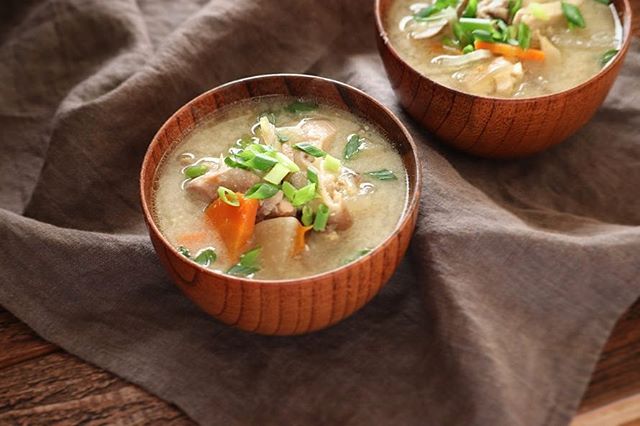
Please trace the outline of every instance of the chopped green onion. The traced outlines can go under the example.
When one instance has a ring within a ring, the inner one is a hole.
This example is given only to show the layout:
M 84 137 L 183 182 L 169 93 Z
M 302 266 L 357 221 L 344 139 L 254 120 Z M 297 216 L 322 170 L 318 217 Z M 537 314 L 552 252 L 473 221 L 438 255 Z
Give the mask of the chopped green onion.
M 473 52 L 475 49 L 474 45 L 473 44 L 469 44 L 462 49 L 462 53 L 465 54 Z
M 296 172 L 300 171 L 300 169 L 298 165 L 288 157 L 284 154 L 280 152 L 276 152 L 275 157 L 283 166 L 287 167 L 290 171 L 295 173 Z
M 492 33 L 489 32 L 484 30 L 481 30 L 477 29 L 479 30 L 474 30 L 472 33 L 475 39 L 487 42 L 494 43 L 495 41 L 493 37 Z
M 281 143 L 285 143 L 289 141 L 289 137 L 285 135 L 283 135 L 279 133 L 277 133 L 277 137 L 279 142 Z
M 290 169 L 280 163 L 278 163 L 264 176 L 264 180 L 271 183 L 278 186 L 281 182 L 291 171 Z
M 292 113 L 296 113 L 309 112 L 314 110 L 318 108 L 318 104 L 311 101 L 307 101 L 297 100 L 285 107 L 285 110 Z
M 341 161 L 330 155 L 328 154 L 324 157 L 323 163 L 323 167 L 325 170 L 335 174 L 340 172 L 341 166 Z
M 325 231 L 329 216 L 329 208 L 324 204 L 320 204 L 317 211 L 313 226 L 314 231 Z
M 294 147 L 295 148 L 308 154 L 315 157 L 323 157 L 327 155 L 327 153 L 321 149 L 310 143 L 306 142 L 300 142 L 302 143 L 295 144 Z
M 238 263 L 230 268 L 227 272 L 227 274 L 236 276 L 240 276 L 245 277 L 251 275 L 260 270 L 259 259 L 261 252 L 261 247 L 257 247 L 250 250 L 241 255 Z
M 420 10 L 413 16 L 415 20 L 419 21 L 429 17 L 436 14 L 436 13 L 440 12 L 448 7 L 454 7 L 458 4 L 458 0 L 436 0 L 433 4 L 426 7 Z
M 201 250 L 193 260 L 197 263 L 205 267 L 210 266 L 217 258 L 214 248 L 207 248 L 202 250 Z
M 306 205 L 302 208 L 302 213 L 301 220 L 303 225 L 306 226 L 310 226 L 313 222 L 313 218 L 314 214 L 312 209 L 310 206 Z
M 462 15 L 463 17 L 468 18 L 475 18 L 477 13 L 477 10 L 478 0 L 469 0 L 469 2 Z
M 563 13 L 569 24 L 583 29 L 586 25 L 583 17 L 578 7 L 565 1 L 562 1 L 561 5 Z
M 462 17 L 458 21 L 462 27 L 466 31 L 471 32 L 475 30 L 482 30 L 487 32 L 492 33 L 495 29 L 493 21 L 488 19 L 472 18 L 466 18 Z
M 529 5 L 528 7 L 534 17 L 535 18 L 542 21 L 547 21 L 550 19 L 548 14 L 546 10 L 541 4 L 535 2 L 530 4 Z
M 262 117 L 266 117 L 269 122 L 274 125 L 276 124 L 276 118 L 274 113 L 272 112 L 264 112 L 260 114 L 257 121 L 259 122 Z
M 293 202 L 295 194 L 297 190 L 292 184 L 286 181 L 282 184 L 282 190 L 286 198 L 291 202 Z
M 446 46 L 457 49 L 459 47 L 460 43 L 458 40 L 451 39 L 451 38 L 447 36 L 443 36 L 441 41 L 444 46 Z
M 223 186 L 219 186 L 217 192 L 219 197 L 222 201 L 231 206 L 237 207 L 240 205 L 238 197 L 236 193 L 229 189 Z
M 202 164 L 199 164 L 195 165 L 189 166 L 184 169 L 184 173 L 188 178 L 193 179 L 200 176 L 205 174 L 209 169 L 208 165 Z
M 342 266 L 355 261 L 363 256 L 364 256 L 372 251 L 372 249 L 368 248 L 363 248 L 365 249 L 358 250 L 355 255 L 346 259 L 341 262 Z
M 307 171 L 307 178 L 310 183 L 313 183 L 318 184 L 318 171 L 312 166 L 308 166 Z
M 382 169 L 380 170 L 364 173 L 369 176 L 370 176 L 379 180 L 393 180 L 397 179 L 397 178 L 393 171 L 387 170 L 389 169 Z
M 246 162 L 239 157 L 237 156 L 228 156 L 224 158 L 224 160 L 225 164 L 230 167 L 235 168 L 239 168 L 248 170 L 252 169 L 246 164 Z
M 256 199 L 261 200 L 273 197 L 277 194 L 279 190 L 278 186 L 269 183 L 261 182 L 252 186 L 245 194 L 245 198 L 252 199 Z
M 260 154 L 255 154 L 251 160 L 247 161 L 247 165 L 248 165 L 252 168 L 263 171 L 267 171 L 277 164 L 279 164 L 277 160 L 267 155 L 259 153 Z
M 343 157 L 345 160 L 349 160 L 360 151 L 362 147 L 365 140 L 360 136 L 356 134 L 352 134 L 348 136 L 347 143 L 344 148 Z
M 190 258 L 191 257 L 190 252 L 187 248 L 183 246 L 179 246 L 177 249 L 178 252 L 182 255 L 188 258 Z
M 522 0 L 509 0 L 509 7 L 508 5 L 509 11 L 509 22 L 512 22 L 515 15 L 521 8 L 522 6 Z
M 472 37 L 469 32 L 466 31 L 459 22 L 455 21 L 452 25 L 452 30 L 455 37 L 458 41 L 461 46 L 465 46 L 473 42 Z
M 531 42 L 531 32 L 529 26 L 526 24 L 521 22 L 518 27 L 518 38 L 517 38 L 519 46 L 523 49 L 529 49 Z
M 619 51 L 617 50 L 619 49 L 611 49 L 604 53 L 601 58 L 600 63 L 602 67 L 603 67 L 609 63 L 612 59 L 612 58 L 616 56 Z
M 292 198 L 292 203 L 294 207 L 299 207 L 307 203 L 315 198 L 316 194 L 316 183 L 311 183 L 307 185 L 295 191 L 295 192 Z

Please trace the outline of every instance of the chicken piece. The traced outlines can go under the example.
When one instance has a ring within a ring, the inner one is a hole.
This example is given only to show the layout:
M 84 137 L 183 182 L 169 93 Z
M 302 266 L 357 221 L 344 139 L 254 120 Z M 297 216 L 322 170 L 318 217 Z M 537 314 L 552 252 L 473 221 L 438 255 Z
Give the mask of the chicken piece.
M 282 191 L 278 191 L 275 195 L 262 201 L 258 213 L 257 220 L 259 221 L 270 218 L 291 216 L 295 216 L 296 210 L 290 202 L 284 198 Z
M 521 63 L 514 64 L 502 57 L 497 57 L 491 63 L 478 66 L 469 71 L 464 77 L 462 81 L 470 92 L 482 95 L 491 95 L 496 94 L 500 96 L 507 96 L 512 94 L 517 84 L 522 80 L 524 73 Z
M 317 159 L 315 165 L 318 170 L 318 192 L 320 196 L 320 200 L 329 208 L 330 212 L 328 223 L 329 227 L 338 230 L 348 229 L 352 224 L 352 218 L 345 203 L 345 196 L 352 194 L 357 193 L 358 187 L 352 174 L 353 172 L 348 169 L 344 168 L 339 175 L 328 172 L 324 170 L 323 163 L 324 159 Z
M 220 163 L 219 169 L 209 171 L 203 175 L 187 182 L 185 189 L 195 195 L 208 201 L 212 201 L 218 198 L 218 187 L 223 186 L 235 192 L 245 192 L 252 186 L 261 180 L 258 176 L 248 171 L 241 169 L 228 167 L 224 163 Z
M 501 19 L 508 22 L 509 14 L 509 0 L 479 0 L 477 8 L 477 17 L 487 19 Z
M 308 184 L 308 180 L 307 175 L 305 172 L 299 171 L 301 172 L 297 172 L 290 174 L 287 178 L 287 179 L 295 188 L 299 189 L 303 187 Z
M 525 7 L 521 8 L 515 15 L 513 19 L 513 24 L 518 25 L 522 22 L 529 26 L 532 31 L 537 30 L 560 23 L 565 20 L 562 10 L 561 1 L 555 1 L 544 3 L 535 1 L 530 3 Z M 545 15 L 547 19 L 539 19 L 535 17 L 532 11 L 533 5 L 535 3 L 537 8 Z M 577 6 L 582 4 L 583 0 L 565 0 L 570 4 Z

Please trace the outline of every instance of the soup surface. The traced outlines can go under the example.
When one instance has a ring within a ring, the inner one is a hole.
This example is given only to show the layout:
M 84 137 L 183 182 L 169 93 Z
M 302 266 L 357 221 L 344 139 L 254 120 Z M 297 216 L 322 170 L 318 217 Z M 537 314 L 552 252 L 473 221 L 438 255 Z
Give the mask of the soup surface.
M 392 232 L 404 211 L 407 197 L 407 176 L 400 155 L 375 127 L 345 111 L 313 101 L 274 96 L 258 98 L 232 105 L 217 112 L 166 155 L 158 169 L 154 198 L 155 219 L 162 233 L 182 254 L 203 265 L 220 272 L 259 279 L 281 279 L 307 276 L 333 269 L 366 254 L 378 245 Z
M 587 80 L 599 72 L 617 54 L 622 38 L 622 30 L 614 6 L 605 4 L 609 0 L 537 0 L 436 0 L 432 3 L 417 3 L 413 0 L 396 0 L 391 6 L 386 18 L 385 26 L 391 43 L 402 57 L 415 69 L 446 86 L 470 93 L 487 96 L 520 98 L 540 96 L 569 89 Z

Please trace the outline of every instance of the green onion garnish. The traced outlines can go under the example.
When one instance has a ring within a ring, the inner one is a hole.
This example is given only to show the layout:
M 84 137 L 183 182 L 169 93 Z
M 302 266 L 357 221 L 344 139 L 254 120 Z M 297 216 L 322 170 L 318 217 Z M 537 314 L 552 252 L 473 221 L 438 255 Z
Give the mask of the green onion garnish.
M 469 0 L 468 4 L 463 13 L 462 16 L 466 18 L 475 18 L 477 13 L 477 10 L 478 0 Z
M 495 41 L 493 37 L 493 33 L 483 30 L 478 29 L 472 31 L 472 35 L 476 40 L 480 40 L 485 42 L 494 43 Z
M 229 189 L 223 186 L 219 186 L 217 192 L 219 197 L 222 201 L 231 206 L 237 207 L 240 205 L 238 197 L 236 193 Z
M 295 187 L 290 183 L 286 181 L 282 184 L 282 190 L 286 198 L 291 202 L 293 202 L 296 191 L 297 191 Z
M 325 170 L 335 174 L 340 172 L 341 164 L 340 160 L 337 159 L 329 154 L 327 154 L 324 159 L 323 162 L 323 167 Z
M 306 205 L 302 208 L 302 212 L 301 221 L 304 226 L 310 226 L 313 222 L 313 218 L 314 214 L 312 209 L 310 206 Z
M 530 4 L 529 5 L 528 7 L 534 17 L 539 20 L 543 21 L 547 21 L 549 20 L 549 16 L 546 10 L 541 4 L 535 2 Z
M 603 67 L 609 63 L 612 59 L 612 58 L 616 56 L 619 51 L 618 49 L 611 49 L 604 53 L 601 58 L 600 61 L 601 66 Z
M 471 34 L 465 30 L 459 22 L 455 21 L 452 25 L 452 30 L 454 35 L 456 39 L 459 43 L 459 45 L 464 46 L 471 44 L 473 41 Z
M 280 163 L 278 163 L 264 176 L 264 180 L 271 183 L 275 185 L 279 185 L 282 181 L 291 171 L 291 170 Z
M 329 208 L 325 205 L 321 204 L 317 210 L 315 219 L 313 223 L 313 227 L 314 231 L 325 231 L 326 227 L 329 216 Z
M 365 141 L 365 139 L 360 136 L 356 134 L 351 134 L 348 138 L 347 143 L 344 148 L 343 157 L 345 160 L 349 160 L 360 151 Z
M 201 250 L 193 260 L 197 263 L 205 267 L 210 266 L 217 258 L 214 248 L 207 248 L 202 250 Z
M 258 153 L 260 154 L 255 154 L 251 160 L 247 161 L 248 166 L 258 170 L 265 171 L 270 169 L 278 163 L 278 161 L 270 156 L 264 154 Z
M 302 143 L 295 144 L 294 147 L 295 148 L 308 154 L 315 157 L 323 157 L 327 155 L 327 153 L 321 149 L 310 143 L 306 142 L 300 142 Z
M 393 180 L 397 179 L 397 178 L 393 171 L 391 171 L 387 169 L 380 169 L 382 170 L 373 171 L 365 173 L 365 174 L 375 178 L 379 180 Z
M 318 104 L 311 101 L 307 101 L 297 100 L 285 107 L 285 110 L 292 113 L 296 113 L 309 112 L 314 110 L 318 108 Z
M 187 248 L 183 246 L 179 246 L 178 248 L 177 246 L 177 251 L 182 255 L 188 258 L 190 258 L 191 257 L 190 252 Z
M 184 169 L 184 173 L 187 178 L 193 179 L 200 176 L 205 174 L 209 169 L 208 165 L 202 164 L 199 164 L 195 165 L 189 166 Z
M 586 25 L 583 17 L 578 7 L 572 4 L 562 1 L 561 5 L 563 13 L 569 24 L 583 29 Z
M 316 194 L 316 183 L 311 183 L 307 185 L 295 191 L 295 192 L 292 198 L 292 203 L 294 207 L 299 207 L 307 203 L 315 198 Z
M 247 170 L 251 169 L 242 158 L 238 157 L 239 156 L 231 155 L 233 156 L 228 156 L 224 158 L 224 161 L 227 166 L 234 168 L 239 168 Z
M 458 22 L 459 22 L 462 27 L 465 31 L 471 32 L 475 30 L 482 30 L 487 32 L 492 33 L 495 29 L 493 21 L 488 19 L 472 18 L 460 18 Z
M 259 122 L 262 117 L 266 117 L 269 122 L 274 125 L 276 124 L 276 118 L 274 113 L 272 112 L 265 112 L 261 114 L 260 114 L 257 120 Z
M 469 44 L 462 49 L 462 53 L 465 54 L 473 52 L 475 49 L 474 45 L 473 44 Z
M 318 184 L 318 171 L 312 166 L 308 166 L 307 171 L 307 178 L 310 183 L 313 183 Z
M 261 247 L 257 247 L 250 250 L 241 255 L 238 263 L 230 268 L 227 272 L 227 274 L 237 276 L 245 277 L 251 275 L 260 270 L 259 259 L 261 252 Z
M 373 250 L 369 248 L 365 248 L 357 251 L 355 255 L 346 259 L 341 262 L 342 265 L 345 265 L 354 261 L 371 252 Z
M 522 5 L 522 0 L 509 0 L 509 7 L 508 5 L 509 11 L 509 21 L 510 23 L 513 19 L 516 13 L 521 9 Z
M 418 21 L 422 20 L 436 14 L 436 13 L 440 12 L 448 7 L 454 7 L 458 4 L 458 0 L 436 0 L 434 3 L 420 10 L 414 14 L 413 18 Z
M 256 199 L 261 200 L 270 198 L 276 195 L 279 190 L 278 186 L 268 183 L 264 182 L 260 182 L 252 186 L 245 194 L 245 198 L 252 199 Z
M 276 152 L 275 157 L 283 166 L 287 167 L 290 171 L 295 173 L 296 172 L 300 171 L 300 169 L 298 165 L 288 157 L 284 154 L 280 152 Z
M 528 25 L 524 23 L 520 23 L 518 27 L 518 36 L 517 38 L 519 46 L 523 49 L 529 49 L 531 42 L 531 33 L 530 29 Z

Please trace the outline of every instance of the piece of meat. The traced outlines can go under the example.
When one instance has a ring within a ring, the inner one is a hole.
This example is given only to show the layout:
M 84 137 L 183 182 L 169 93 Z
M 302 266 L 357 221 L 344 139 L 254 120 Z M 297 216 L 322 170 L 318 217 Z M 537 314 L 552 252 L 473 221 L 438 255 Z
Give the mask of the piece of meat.
M 308 180 L 307 175 L 305 172 L 299 171 L 301 172 L 297 172 L 290 174 L 287 178 L 287 179 L 295 188 L 299 189 L 303 187 L 308 184 Z
M 527 6 L 520 9 L 515 15 L 513 19 L 513 24 L 518 26 L 521 22 L 528 25 L 532 31 L 538 30 L 546 27 L 555 25 L 560 23 L 566 19 L 562 10 L 561 1 L 553 1 L 548 3 L 534 2 L 530 2 Z M 537 7 L 543 12 L 547 19 L 542 20 L 535 17 L 532 11 L 531 3 L 537 3 Z M 567 2 L 576 6 L 582 4 L 583 0 L 566 0 Z
M 520 62 L 514 64 L 502 57 L 498 57 L 488 64 L 483 64 L 469 70 L 464 76 L 461 81 L 470 92 L 482 95 L 491 95 L 496 94 L 502 96 L 507 96 L 513 93 L 516 85 L 522 80 L 524 73 Z
M 270 218 L 280 217 L 295 216 L 296 210 L 290 202 L 284 198 L 282 191 L 278 191 L 275 196 L 262 200 L 258 213 L 257 220 L 259 221 Z
M 190 181 L 185 186 L 186 190 L 195 195 L 208 201 L 214 200 L 218 198 L 218 187 L 223 186 L 235 192 L 245 192 L 252 186 L 261 180 L 258 176 L 246 170 L 235 168 L 231 168 L 222 164 L 219 169 L 211 170 L 205 174 Z
M 508 22 L 509 14 L 509 0 L 479 0 L 477 8 L 477 17 L 485 19 L 501 19 Z

